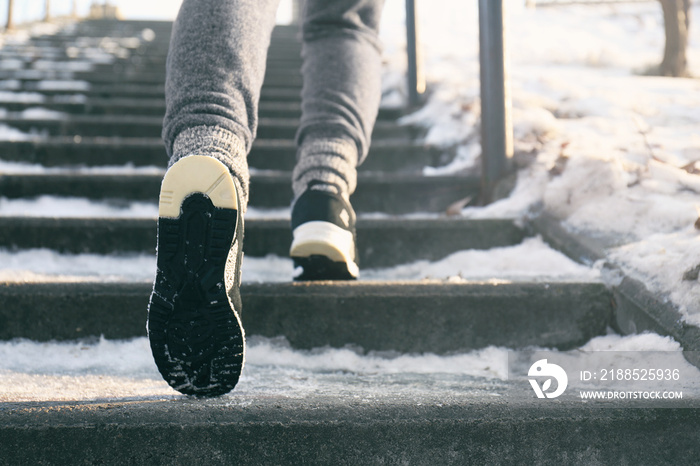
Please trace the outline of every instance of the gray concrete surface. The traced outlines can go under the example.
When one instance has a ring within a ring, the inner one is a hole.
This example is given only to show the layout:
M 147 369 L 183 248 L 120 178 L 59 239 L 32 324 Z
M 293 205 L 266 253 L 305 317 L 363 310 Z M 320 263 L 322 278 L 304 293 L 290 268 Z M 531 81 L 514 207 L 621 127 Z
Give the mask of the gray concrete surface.
M 360 266 L 369 268 L 393 266 L 420 260 L 439 260 L 457 251 L 469 249 L 484 249 L 519 244 L 524 237 L 524 232 L 510 220 L 488 219 L 478 220 L 445 218 L 424 220 L 395 218 L 379 219 L 360 219 L 357 224 L 358 231 L 357 246 Z M 156 246 L 156 218 L 61 218 L 39 217 L 3 217 L 0 232 L 0 247 L 23 249 L 32 248 L 48 248 L 64 252 L 84 252 L 101 253 L 138 252 L 153 253 Z M 246 219 L 244 247 L 245 253 L 256 258 L 272 254 L 282 257 L 288 256 L 292 237 L 288 219 L 259 219 Z
M 537 399 L 526 384 L 445 375 L 341 376 L 331 374 L 319 379 L 323 387 L 316 393 L 252 393 L 242 390 L 215 400 L 198 400 L 174 395 L 168 398 L 99 400 L 87 402 L 0 403 L 0 464 L 256 464 L 418 464 L 592 464 L 679 465 L 695 464 L 700 448 L 700 419 L 697 400 L 670 403 L 667 408 L 630 408 L 620 401 L 603 407 L 580 403 Z
M 456 201 L 470 197 L 474 199 L 478 198 L 480 179 L 474 176 L 438 176 L 428 177 L 418 174 L 390 174 L 361 172 L 358 177 L 358 188 L 351 200 L 354 210 L 359 213 L 367 212 L 372 213 L 402 214 L 418 212 L 434 212 L 443 213 Z M 80 197 L 92 199 L 114 199 L 157 202 L 163 174 L 98 174 L 73 172 L 69 173 L 33 174 L 0 174 L 0 193 L 7 198 L 29 198 L 45 195 Z M 291 186 L 292 172 L 254 172 L 251 176 L 250 206 L 258 208 L 276 208 L 289 207 L 293 196 Z
M 162 129 L 163 118 L 158 116 L 114 115 L 70 115 L 63 118 L 29 119 L 9 116 L 0 118 L 0 123 L 27 132 L 35 129 L 52 136 L 71 136 L 78 135 L 86 137 L 123 137 L 156 138 L 160 136 Z M 296 119 L 282 118 L 259 118 L 258 123 L 257 137 L 261 139 L 294 139 L 300 122 Z M 420 135 L 420 129 L 404 126 L 398 126 L 394 122 L 379 121 L 374 125 L 373 136 L 378 139 L 387 138 L 410 140 Z
M 611 296 L 602 284 L 593 283 L 508 283 L 499 285 L 478 283 L 451 284 L 440 282 L 353 282 L 244 284 L 241 290 L 244 306 L 242 316 L 246 334 L 270 337 L 284 336 L 296 348 L 355 345 L 367 350 L 444 353 L 495 345 L 513 348 L 532 346 L 570 349 L 606 332 L 612 317 Z M 151 283 L 0 283 L 0 339 L 27 338 L 34 340 L 72 339 L 103 335 L 111 340 L 145 335 L 146 310 Z
M 50 167 L 84 165 L 91 166 L 132 164 L 136 166 L 148 166 L 152 165 L 165 167 L 167 159 L 163 143 L 160 138 L 82 137 L 78 139 L 71 137 L 51 137 L 27 141 L 0 141 L 0 151 L 3 155 L 3 160 L 39 164 Z M 368 160 L 359 167 L 360 171 L 386 170 L 399 171 L 417 171 L 428 165 L 437 165 L 448 162 L 449 158 L 406 140 L 373 141 Z M 248 158 L 250 167 L 261 169 L 292 170 L 296 159 L 296 146 L 293 140 L 265 140 L 257 139 Z

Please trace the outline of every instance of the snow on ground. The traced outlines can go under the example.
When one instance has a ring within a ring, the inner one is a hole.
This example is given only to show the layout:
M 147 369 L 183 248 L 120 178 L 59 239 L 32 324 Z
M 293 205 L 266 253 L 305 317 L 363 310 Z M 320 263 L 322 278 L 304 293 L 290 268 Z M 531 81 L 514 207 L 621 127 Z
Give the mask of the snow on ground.
M 224 397 L 244 401 L 249 394 L 297 398 L 322 395 L 376 400 L 381 397 L 395 397 L 403 391 L 414 393 L 423 390 L 433 390 L 436 386 L 418 383 L 416 377 L 429 375 L 435 385 L 446 379 L 457 397 L 470 397 L 470 385 L 477 381 L 500 381 L 508 379 L 509 349 L 491 346 L 478 350 L 449 355 L 417 354 L 360 353 L 348 348 L 321 348 L 313 350 L 294 350 L 282 339 L 256 338 L 249 339 L 246 354 L 246 364 L 240 381 L 234 392 Z M 101 340 L 92 342 L 39 343 L 21 340 L 0 343 L 0 402 L 116 400 L 158 398 L 183 398 L 163 381 L 154 364 L 146 337 L 124 341 Z M 663 358 L 663 367 L 679 367 L 687 377 L 674 384 L 673 389 L 691 392 L 699 386 L 695 370 L 683 358 L 680 346 L 671 339 L 652 334 L 643 334 L 625 337 L 611 335 L 594 338 L 580 350 L 558 354 L 567 362 L 567 372 L 579 367 L 590 369 L 589 357 L 600 357 L 600 351 L 627 351 L 625 367 L 648 367 L 650 351 L 657 351 L 655 358 Z M 570 377 L 570 386 L 581 386 L 576 379 Z
M 541 207 L 565 221 L 569 229 L 602 238 L 621 247 L 609 251 L 609 257 L 629 275 L 641 279 L 653 292 L 668 295 L 690 321 L 700 325 L 700 284 L 686 273 L 700 263 L 700 234 L 694 226 L 700 206 L 700 80 L 643 76 L 661 60 L 664 44 L 663 21 L 658 2 L 628 4 L 525 9 L 521 1 L 508 1 L 507 28 L 516 154 L 521 168 L 515 190 L 510 197 L 484 208 L 467 207 L 462 214 L 471 218 L 498 217 L 523 218 L 530 209 Z M 453 150 L 459 155 L 451 168 L 426 169 L 426 174 L 466 170 L 478 163 L 478 127 L 473 124 L 480 115 L 478 68 L 478 15 L 476 2 L 460 2 L 448 8 L 426 10 L 419 16 L 430 96 L 427 106 L 403 120 L 428 127 L 427 144 Z M 384 35 L 389 67 L 406 66 L 400 55 L 405 43 L 401 30 L 400 2 L 388 1 Z M 700 78 L 700 27 L 691 26 L 688 52 L 689 72 Z M 700 17 L 700 5 L 693 5 L 692 18 Z

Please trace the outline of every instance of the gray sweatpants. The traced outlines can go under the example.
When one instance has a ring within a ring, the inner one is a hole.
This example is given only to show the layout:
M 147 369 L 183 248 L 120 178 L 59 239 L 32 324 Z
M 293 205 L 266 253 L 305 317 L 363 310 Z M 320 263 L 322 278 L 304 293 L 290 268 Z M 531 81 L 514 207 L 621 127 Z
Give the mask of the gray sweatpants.
M 171 163 L 190 154 L 210 155 L 224 162 L 230 169 L 242 192 L 243 210 L 247 204 L 249 181 L 247 158 L 256 134 L 260 93 L 265 73 L 266 58 L 279 0 L 184 0 L 174 26 L 167 63 L 166 107 L 163 136 Z M 300 196 L 310 180 L 317 180 L 336 187 L 344 195 L 352 194 L 356 186 L 356 168 L 367 155 L 381 97 L 381 50 L 377 35 L 383 0 L 305 0 L 302 29 L 303 84 L 302 93 L 302 118 L 297 134 L 297 162 L 292 179 L 295 196 Z

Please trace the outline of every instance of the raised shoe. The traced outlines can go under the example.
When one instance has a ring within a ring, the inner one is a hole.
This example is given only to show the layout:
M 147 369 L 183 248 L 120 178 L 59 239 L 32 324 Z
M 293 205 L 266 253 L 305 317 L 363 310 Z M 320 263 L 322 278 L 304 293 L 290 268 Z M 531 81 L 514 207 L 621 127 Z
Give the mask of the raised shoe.
M 239 196 L 229 169 L 221 162 L 211 157 L 193 155 L 180 159 L 166 173 L 160 190 L 157 251 L 157 272 L 148 312 L 148 335 L 154 359 L 161 374 L 171 387 L 184 394 L 207 397 L 223 395 L 233 389 L 238 381 L 243 367 L 245 350 L 244 333 L 240 319 L 240 269 L 242 257 L 243 221 L 239 208 Z

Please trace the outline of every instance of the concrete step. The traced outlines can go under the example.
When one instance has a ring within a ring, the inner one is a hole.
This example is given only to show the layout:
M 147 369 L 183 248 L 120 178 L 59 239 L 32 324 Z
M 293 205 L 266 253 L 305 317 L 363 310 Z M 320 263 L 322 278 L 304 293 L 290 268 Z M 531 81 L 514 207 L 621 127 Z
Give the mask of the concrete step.
M 83 56 L 79 49 L 77 57 L 73 56 L 69 57 L 65 49 L 46 47 L 39 48 L 32 46 L 19 46 L 13 47 L 5 46 L 0 51 L 0 59 L 11 59 L 25 62 L 24 69 L 33 69 L 33 62 L 47 60 L 58 63 L 68 63 L 76 61 L 94 61 L 87 57 Z M 105 71 L 113 69 L 118 72 L 124 70 L 138 70 L 155 73 L 164 73 L 167 55 L 165 53 L 159 54 L 154 54 L 147 50 L 133 50 L 125 57 L 113 56 L 113 62 L 108 64 L 95 62 L 94 69 Z M 295 51 L 280 53 L 271 53 L 266 59 L 266 70 L 280 72 L 294 72 L 298 74 L 302 63 L 299 53 Z M 72 49 L 71 53 L 76 53 Z
M 611 402 L 603 408 L 573 401 L 533 400 L 533 391 L 527 383 L 472 378 L 463 376 L 399 374 L 395 375 L 317 376 L 312 381 L 324 388 L 304 389 L 301 381 L 285 381 L 266 390 L 250 390 L 211 400 L 198 400 L 175 396 L 124 398 L 71 402 L 50 401 L 6 404 L 0 412 L 0 456 L 5 464 L 234 464 L 241 465 L 284 464 L 373 465 L 394 464 L 428 465 L 471 464 L 621 464 L 688 465 L 697 462 L 697 434 L 700 424 L 696 409 L 682 409 L 698 403 L 682 399 L 663 408 L 629 409 L 624 401 Z
M 24 70 L 0 71 L 0 80 L 15 80 L 25 83 L 36 83 L 46 80 L 69 80 L 74 79 L 100 85 L 128 82 L 132 84 L 165 85 L 165 70 L 158 72 L 145 72 L 138 70 L 122 70 L 118 72 L 113 71 L 83 72 L 48 70 L 22 69 Z M 302 79 L 299 68 L 288 68 L 285 63 L 284 68 L 274 69 L 266 74 L 264 84 L 273 87 L 296 89 L 300 90 L 302 86 Z
M 92 166 L 133 164 L 137 166 L 166 166 L 167 159 L 163 143 L 160 138 L 92 138 L 53 137 L 26 141 L 0 141 L 0 160 L 40 164 L 51 167 L 87 165 Z M 374 140 L 368 158 L 359 168 L 363 171 L 417 171 L 428 165 L 438 165 L 448 162 L 446 155 L 423 147 L 405 140 Z M 296 162 L 296 144 L 292 139 L 284 140 L 265 140 L 259 139 L 254 142 L 252 150 L 248 157 L 249 166 L 259 169 L 292 170 Z
M 126 65 L 141 65 L 142 71 L 159 72 L 164 72 L 167 56 L 167 50 L 163 50 L 157 53 L 143 47 L 128 50 L 126 55 L 112 55 L 113 62 L 105 63 L 93 60 L 88 56 L 83 55 L 83 51 L 87 48 L 101 48 L 100 43 L 89 46 L 77 44 L 65 47 L 58 47 L 26 45 L 4 46 L 0 51 L 0 58 L 25 61 L 25 69 L 31 69 L 34 61 L 45 60 L 60 63 L 66 63 L 78 60 L 92 62 L 97 70 L 104 70 L 111 66 L 118 67 Z M 302 61 L 298 47 L 297 49 L 282 50 L 272 49 L 266 58 L 266 70 L 285 70 L 299 72 Z M 69 48 L 71 55 L 67 54 Z
M 89 37 L 91 36 L 102 37 L 106 36 L 113 37 L 121 35 L 128 37 L 140 34 L 143 29 L 149 28 L 156 32 L 169 33 L 172 29 L 172 21 L 143 20 L 121 20 L 99 19 L 85 19 L 75 24 L 74 28 L 67 31 L 61 31 L 57 34 L 46 35 L 40 36 L 47 38 L 56 38 L 56 40 L 66 37 Z
M 53 85 L 49 86 L 45 83 L 34 82 L 16 83 L 12 80 L 8 80 L 5 85 L 0 80 L 0 89 L 23 92 L 37 92 L 47 96 L 80 94 L 90 98 L 130 98 L 163 99 L 165 91 L 163 85 L 128 84 L 130 83 L 106 85 L 91 85 L 87 83 L 70 81 L 72 85 L 66 87 Z M 291 102 L 301 101 L 300 90 L 292 88 L 264 87 L 261 92 L 261 101 L 271 101 Z
M 106 74 L 110 73 L 127 76 L 135 76 L 146 75 L 147 79 L 142 82 L 164 82 L 166 67 L 166 57 L 159 57 L 151 55 L 145 55 L 138 54 L 130 56 L 126 59 L 117 59 L 113 63 L 95 64 L 90 71 L 95 74 Z M 288 75 L 295 78 L 301 78 L 301 66 L 302 62 L 300 58 L 291 55 L 283 57 L 268 57 L 266 64 L 266 76 L 272 78 Z M 34 69 L 28 65 L 24 68 L 30 69 Z M 271 81 L 267 85 L 274 85 Z M 287 87 L 288 83 L 282 83 Z M 90 80 L 86 76 L 85 80 Z M 297 83 L 302 83 L 298 79 Z
M 385 267 L 422 260 L 436 261 L 457 251 L 469 249 L 485 249 L 519 244 L 525 236 L 525 232 L 510 220 L 496 219 L 485 219 L 475 220 L 459 218 L 415 219 L 390 218 L 382 219 L 360 219 L 357 224 L 358 233 L 357 246 L 360 265 L 366 268 Z M 1 217 L 0 247 L 15 249 L 48 248 L 63 252 L 108 254 L 128 251 L 150 253 L 155 252 L 156 240 L 156 218 L 75 218 L 11 217 Z M 271 253 L 282 257 L 288 256 L 291 239 L 289 220 L 246 218 L 244 252 L 251 257 L 263 257 Z
M 359 176 L 358 189 L 352 197 L 353 208 L 358 212 L 384 212 L 390 214 L 405 214 L 415 212 L 445 212 L 450 205 L 461 199 L 478 196 L 481 179 L 471 176 L 446 176 L 426 177 L 420 174 L 391 174 L 362 172 Z M 0 192 L 4 198 L 28 198 L 46 195 L 81 197 L 92 199 L 126 199 L 134 201 L 157 201 L 164 171 L 160 174 L 115 174 L 71 172 L 46 174 L 0 175 Z M 250 205 L 254 207 L 273 208 L 289 206 L 292 198 L 291 172 L 254 172 L 251 179 Z
M 25 102 L 0 98 L 0 107 L 12 112 L 19 112 L 30 108 L 39 107 L 51 110 L 64 112 L 76 115 L 86 114 L 93 115 L 118 115 L 157 116 L 162 117 L 165 113 L 165 99 L 157 99 L 113 98 L 109 99 L 101 98 L 79 98 L 71 99 L 52 96 L 45 96 L 43 101 Z M 259 116 L 265 118 L 301 118 L 301 102 L 284 102 L 264 101 L 259 104 Z M 401 108 L 380 108 L 378 118 L 382 120 L 395 120 L 401 117 L 406 111 Z
M 170 40 L 172 28 L 168 28 L 144 26 L 145 27 L 116 28 L 94 28 L 90 29 L 80 28 L 73 32 L 34 36 L 29 38 L 26 43 L 37 46 L 65 47 L 77 44 L 96 44 L 105 39 L 124 39 L 137 38 L 142 39 L 144 29 L 150 29 L 156 34 L 151 41 L 142 41 L 143 46 L 155 49 L 167 48 Z M 273 50 L 296 48 L 300 47 L 300 39 L 298 31 L 292 31 L 272 30 L 271 42 Z
M 114 53 L 113 46 L 118 46 L 117 52 L 121 54 L 125 50 L 131 53 L 147 54 L 157 57 L 162 57 L 167 55 L 170 40 L 168 35 L 161 33 L 156 33 L 155 40 L 150 42 L 144 39 L 141 31 L 121 35 L 92 37 L 86 36 L 64 36 L 59 40 L 49 35 L 42 38 L 30 38 L 26 41 L 7 44 L 2 48 L 11 51 L 43 51 L 53 53 L 74 47 L 79 48 L 100 48 L 109 53 Z M 295 37 L 273 37 L 269 51 L 269 56 L 284 56 L 290 53 L 298 55 L 301 49 L 301 42 Z
M 35 131 L 52 136 L 72 136 L 77 135 L 89 137 L 103 136 L 108 137 L 120 137 L 155 138 L 160 136 L 162 131 L 163 117 L 158 117 L 127 115 L 71 115 L 60 118 L 27 118 L 8 116 L 0 117 L 0 123 L 27 132 Z M 259 118 L 258 122 L 257 137 L 263 139 L 294 139 L 299 125 L 299 120 L 291 118 Z M 387 138 L 402 138 L 410 140 L 419 137 L 420 132 L 419 128 L 398 125 L 393 122 L 377 121 L 374 128 L 373 135 L 374 139 Z
M 86 19 L 77 23 L 73 29 L 60 31 L 56 34 L 49 34 L 31 37 L 30 41 L 43 41 L 59 43 L 70 42 L 77 40 L 89 38 L 120 37 L 139 37 L 144 29 L 150 29 L 156 33 L 155 41 L 167 43 L 174 24 L 170 21 L 130 20 Z M 298 25 L 278 25 L 273 29 L 272 36 L 273 44 L 278 41 L 294 39 L 298 36 L 299 30 Z
M 491 345 L 513 348 L 533 346 L 564 349 L 576 348 L 595 336 L 604 335 L 612 317 L 611 295 L 602 283 L 454 283 L 423 281 L 419 282 L 359 282 L 243 284 L 241 290 L 244 307 L 242 314 L 243 324 L 248 336 L 285 337 L 293 347 L 302 349 L 356 345 L 366 351 L 396 351 L 404 353 L 444 353 L 482 348 Z M 0 283 L 0 339 L 26 338 L 39 341 L 73 339 L 104 335 L 109 340 L 145 336 L 145 316 L 152 283 L 65 283 Z
M 69 44 L 79 41 L 98 41 L 107 38 L 107 39 L 142 38 L 144 29 L 150 29 L 156 34 L 152 41 L 143 41 L 148 45 L 166 45 L 169 43 L 172 27 L 167 27 L 151 26 L 124 27 L 113 28 L 104 26 L 88 29 L 81 27 L 72 31 L 63 30 L 55 34 L 50 34 L 36 35 L 29 37 L 29 42 L 35 44 L 53 44 L 60 45 L 68 43 Z M 298 29 L 292 30 L 285 30 L 275 28 L 271 35 L 271 40 L 273 44 L 281 46 L 288 46 L 299 42 L 298 37 Z

